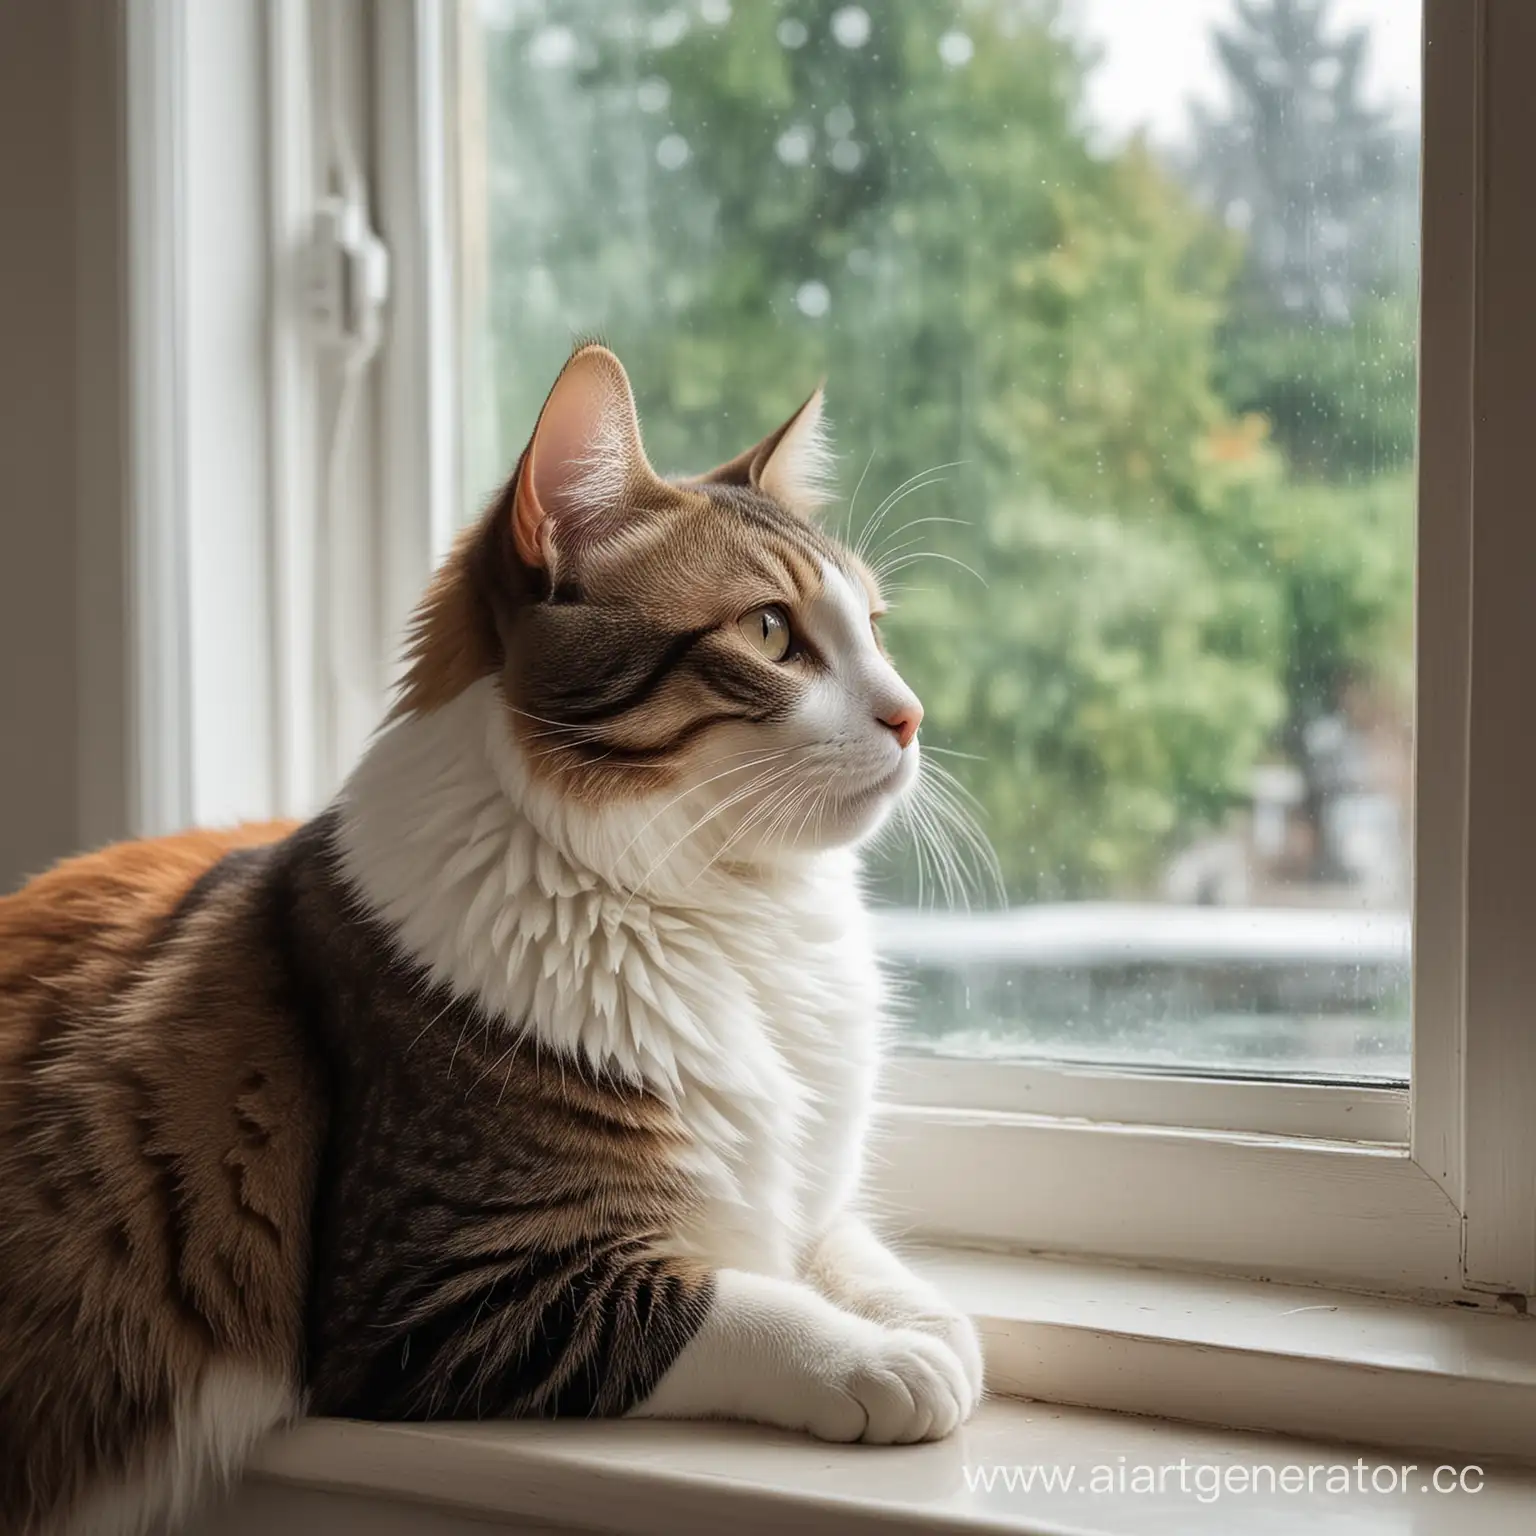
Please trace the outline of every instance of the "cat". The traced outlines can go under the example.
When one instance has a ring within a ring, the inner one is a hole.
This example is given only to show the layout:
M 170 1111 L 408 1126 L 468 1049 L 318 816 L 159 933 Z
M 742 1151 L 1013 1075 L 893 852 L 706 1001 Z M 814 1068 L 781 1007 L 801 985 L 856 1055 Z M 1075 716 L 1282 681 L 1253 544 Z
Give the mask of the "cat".
M 766 440 L 707 475 L 664 481 L 647 463 L 627 374 L 610 350 L 580 344 L 556 380 L 510 482 L 444 561 L 414 618 L 396 703 L 335 800 L 312 821 L 128 843 L 59 865 L 0 905 L 0 1531 L 129 1533 L 182 1517 L 271 1429 L 305 1412 L 385 1419 L 577 1415 L 745 1418 L 837 1441 L 914 1442 L 947 1436 L 982 1394 L 982 1358 L 973 1325 L 896 1257 L 859 1213 L 862 1166 L 886 1012 L 856 851 L 918 777 L 920 704 L 884 652 L 874 577 L 814 520 L 827 469 L 820 391 Z

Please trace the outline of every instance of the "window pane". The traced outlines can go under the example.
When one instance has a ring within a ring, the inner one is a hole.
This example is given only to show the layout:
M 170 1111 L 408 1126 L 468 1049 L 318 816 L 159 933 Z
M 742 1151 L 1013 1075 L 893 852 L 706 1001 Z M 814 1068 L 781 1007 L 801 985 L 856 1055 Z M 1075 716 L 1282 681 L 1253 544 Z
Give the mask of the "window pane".
M 888 641 L 927 705 L 927 761 L 954 804 L 973 803 L 996 864 L 962 836 L 935 847 L 894 839 L 874 860 L 886 950 L 912 981 L 907 1043 L 917 1050 L 1315 1076 L 1407 1078 L 1419 16 L 1406 0 L 881 0 L 689 0 L 464 0 L 460 111 L 470 482 L 481 495 L 518 453 L 574 334 L 601 333 L 631 369 L 654 462 L 665 471 L 699 470 L 757 439 L 825 376 L 840 451 L 843 501 L 830 514 L 868 543 L 896 599 Z

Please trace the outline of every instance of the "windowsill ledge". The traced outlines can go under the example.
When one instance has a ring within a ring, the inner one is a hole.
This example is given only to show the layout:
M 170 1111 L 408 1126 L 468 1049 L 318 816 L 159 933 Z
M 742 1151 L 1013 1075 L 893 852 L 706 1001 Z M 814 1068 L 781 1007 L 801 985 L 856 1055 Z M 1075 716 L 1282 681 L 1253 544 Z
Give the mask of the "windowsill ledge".
M 1359 1453 L 1317 1442 L 1416 1448 L 1417 1456 L 1366 1454 L 1366 1470 L 1412 1459 L 1424 1465 L 1536 1460 L 1536 1326 L 1521 1317 L 1383 1301 L 1356 1295 L 1058 1260 L 934 1250 L 918 1263 L 982 1321 L 994 1397 L 958 1437 L 937 1446 L 891 1449 L 832 1447 L 751 1426 L 632 1422 L 387 1425 L 311 1420 L 265 1446 L 242 1500 L 265 1500 L 264 1519 L 314 1496 L 400 1504 L 512 1527 L 643 1533 L 695 1531 L 862 1531 L 1146 1533 L 1298 1528 L 1315 1515 L 1370 1514 L 1370 1532 L 1497 1532 L 1536 1527 L 1536 1474 L 1514 1468 L 1489 1473 L 1478 1497 L 1354 1492 L 1234 1494 L 1209 1502 L 1175 1483 L 1156 1495 L 971 1488 L 966 1468 L 1029 1466 L 1130 1466 L 1354 1466 Z M 1025 1393 L 1070 1407 L 1008 1400 Z
M 859 1536 L 918 1531 L 940 1536 L 1010 1533 L 1019 1536 L 1222 1536 L 1303 1529 L 1321 1519 L 1375 1536 L 1502 1536 L 1536 1526 L 1536 1475 L 1516 1470 L 1487 1470 L 1473 1494 L 1425 1491 L 1437 1459 L 1385 1457 L 1274 1436 L 1258 1436 L 1069 1408 L 998 1400 L 987 1404 L 963 1431 L 940 1445 L 888 1448 L 838 1447 L 752 1426 L 631 1421 L 392 1426 L 314 1420 L 273 1441 L 233 1506 L 212 1513 L 203 1536 L 245 1536 L 249 1532 L 410 1531 L 415 1536 L 464 1536 L 479 1530 L 601 1532 L 617 1536 L 677 1536 L 689 1532 L 755 1536 L 792 1530 L 799 1536 Z M 1076 1477 L 1078 1489 L 1036 1487 L 1005 1487 L 1000 1469 L 990 1490 L 970 1482 L 993 1467 Z M 1184 1487 L 1170 1470 L 1160 1491 L 1136 1492 L 1134 1468 L 1176 1468 L 1182 1459 L 1188 1466 Z M 1084 1492 L 1098 1467 L 1127 1478 L 1124 1491 Z M 1315 1466 L 1315 1492 L 1286 1492 L 1280 1476 L 1304 1479 Z M 1348 1468 L 1349 1492 L 1327 1492 L 1327 1478 Z M 1410 1459 L 1418 1464 L 1406 1480 L 1396 1469 Z M 1212 1497 L 1212 1479 L 1231 1491 Z
M 918 1264 L 950 1297 L 977 1319 L 984 1337 L 989 1389 L 1001 1395 L 1226 1427 L 1361 1444 L 1536 1462 L 1536 1318 L 1454 1305 L 1427 1305 L 1303 1287 L 1068 1260 L 931 1249 Z

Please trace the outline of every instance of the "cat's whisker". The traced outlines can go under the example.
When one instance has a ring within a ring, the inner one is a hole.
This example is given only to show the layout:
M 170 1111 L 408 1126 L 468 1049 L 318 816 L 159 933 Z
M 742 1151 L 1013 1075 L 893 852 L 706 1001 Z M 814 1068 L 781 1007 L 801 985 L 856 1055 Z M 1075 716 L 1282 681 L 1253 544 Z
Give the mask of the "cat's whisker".
M 918 549 L 919 539 L 914 538 L 903 543 L 883 550 L 879 559 L 872 563 L 871 570 L 877 581 L 883 583 L 888 576 L 921 559 L 930 557 L 951 559 L 961 564 L 956 557 L 944 555 L 940 552 Z M 904 528 L 897 531 L 898 535 L 905 532 Z
M 774 751 L 744 763 L 735 764 L 719 773 L 710 776 L 699 782 L 691 784 L 668 801 L 646 820 L 620 851 L 615 863 L 620 864 L 644 834 L 658 819 L 685 799 L 707 786 L 733 774 L 771 763 L 798 749 L 791 746 Z
M 951 909 L 955 904 L 952 865 L 943 835 L 930 802 L 921 793 L 916 797 L 914 808 L 921 830 L 923 843 L 927 847 L 934 879 L 945 906 Z
M 784 791 L 785 786 L 781 785 L 770 790 L 761 805 L 752 808 L 742 819 L 735 830 L 727 837 L 689 882 L 691 888 L 712 869 L 723 860 L 725 854 L 755 825 L 762 821 L 771 809 L 779 803 L 779 797 Z
M 1000 905 L 1006 905 L 1006 886 L 996 854 L 969 807 L 963 802 L 967 799 L 980 807 L 973 794 L 941 765 L 932 764 L 933 775 L 922 787 L 930 810 L 949 830 L 951 851 L 959 858 L 956 841 L 966 849 L 975 862 L 977 880 L 985 877 Z
M 848 543 L 851 536 L 858 498 L 873 462 L 876 450 L 872 448 L 849 501 L 843 523 L 843 542 Z
M 910 475 L 890 491 L 877 507 L 871 521 L 888 511 L 893 502 L 908 488 L 918 481 L 947 470 L 960 467 L 968 461 L 957 460 L 933 464 Z M 868 532 L 867 524 L 864 532 Z
M 816 807 L 816 815 L 814 836 L 819 839 L 823 831 L 825 813 L 830 804 L 832 787 L 830 783 L 823 789 L 821 797 Z
M 922 749 L 923 755 L 926 760 L 930 754 L 935 754 L 975 762 L 984 762 L 988 760 L 984 755 L 964 752 L 956 749 L 938 746 L 924 742 Z M 936 769 L 942 766 L 934 763 L 931 767 Z
M 880 507 L 863 530 L 857 552 L 860 558 L 865 558 L 874 541 L 874 537 L 892 511 L 910 496 L 946 481 L 949 476 L 932 470 L 921 477 L 913 477 L 889 497 Z
M 915 537 L 892 546 L 887 546 L 880 552 L 879 556 L 871 561 L 871 571 L 878 583 L 881 579 L 882 573 L 895 569 L 895 563 L 902 555 L 915 550 L 921 542 L 921 537 Z M 893 538 L 907 530 L 901 529 Z
M 929 763 L 928 768 L 934 779 L 940 784 L 963 797 L 967 802 L 979 811 L 984 811 L 984 804 L 954 772 L 941 763 Z M 942 754 L 965 758 L 975 761 L 984 761 L 978 755 L 949 752 L 944 749 L 924 749 L 938 751 Z
M 814 813 L 818 813 L 826 801 L 831 789 L 830 782 L 817 791 L 811 788 L 802 798 L 807 807 L 801 821 L 796 827 L 793 835 L 795 842 L 799 840 Z M 787 823 L 781 836 L 780 847 L 788 847 L 790 840 Z
M 604 771 L 619 768 L 628 768 L 640 771 L 658 772 L 661 766 L 653 761 L 613 761 L 613 756 L 631 750 L 617 744 L 610 744 L 610 751 L 600 758 L 588 760 L 581 766 L 595 768 L 605 764 Z M 597 744 L 603 738 L 593 737 L 589 742 L 567 743 L 529 754 L 530 761 L 553 757 L 582 745 Z M 755 746 L 715 757 L 701 765 L 707 768 L 761 750 Z
M 782 786 L 759 808 L 755 808 L 729 840 L 729 845 L 734 845 L 750 830 L 759 833 L 759 841 L 762 846 L 771 846 L 773 833 L 783 820 L 791 814 L 799 796 L 803 791 L 801 786 L 791 782 Z
M 797 765 L 789 764 L 773 770 L 770 774 L 743 787 L 717 803 L 679 835 L 647 870 L 631 891 L 619 913 L 619 921 L 623 919 L 637 895 L 647 888 L 651 880 L 681 847 L 700 830 L 744 798 L 785 775 L 794 771 Z M 771 756 L 778 757 L 791 750 L 787 748 Z
M 440 1009 L 432 1016 L 412 1040 L 407 1048 L 408 1055 L 422 1039 L 453 1005 L 453 1000 L 451 996 Z
M 924 488 L 918 482 L 933 483 L 927 477 L 941 475 L 943 471 L 963 466 L 968 461 L 958 460 L 933 465 L 910 476 L 887 495 L 866 524 L 854 546 L 854 552 L 858 557 L 863 558 L 883 520 L 889 513 L 911 490 Z
M 927 525 L 939 524 L 966 527 L 971 526 L 968 519 L 945 515 L 928 515 L 919 518 L 911 519 L 891 528 L 887 538 L 878 550 L 870 553 L 870 564 L 877 565 L 898 550 L 893 550 L 891 542 L 908 534 L 914 529 Z M 911 548 L 913 540 L 899 548 Z
M 988 586 L 985 577 L 966 562 L 956 557 L 943 552 L 928 550 L 902 556 L 889 566 L 876 572 L 877 580 L 883 581 L 886 576 L 925 559 L 939 560 L 955 565 L 976 579 L 984 587 Z
M 564 722 L 536 714 L 509 703 L 505 706 L 512 713 L 522 718 L 530 720 L 536 723 L 552 727 L 559 731 L 578 731 L 582 728 L 569 722 Z
M 766 797 L 763 805 L 753 808 L 689 883 L 693 885 L 721 860 L 726 852 L 740 840 L 746 832 L 767 818 L 770 811 L 781 802 L 779 796 L 792 796 L 796 787 L 792 782 L 787 785 L 781 785 Z
M 917 798 L 915 792 L 905 804 L 905 819 L 913 838 L 913 844 L 917 857 L 917 905 L 921 910 L 924 904 L 925 886 L 928 874 L 930 856 L 927 849 L 925 831 Z
M 952 845 L 952 840 L 930 783 L 920 781 L 914 792 L 903 805 L 904 817 L 913 838 L 913 845 L 918 861 L 918 905 L 922 907 L 926 881 L 930 876 L 938 894 L 948 906 L 967 906 L 966 877 Z

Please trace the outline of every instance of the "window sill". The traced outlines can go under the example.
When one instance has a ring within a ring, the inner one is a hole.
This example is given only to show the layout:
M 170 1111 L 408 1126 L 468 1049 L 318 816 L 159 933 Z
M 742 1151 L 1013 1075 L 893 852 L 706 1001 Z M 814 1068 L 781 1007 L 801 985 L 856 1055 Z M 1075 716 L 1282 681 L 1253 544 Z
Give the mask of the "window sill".
M 919 1267 L 978 1321 L 984 1337 L 989 1389 L 996 1394 L 1206 1424 L 1371 1445 L 1536 1462 L 1536 1320 L 1490 1304 L 1488 1309 L 1387 1300 L 1353 1293 L 1060 1259 L 933 1249 L 919 1256 Z
M 800 1536 L 855 1536 L 918 1531 L 940 1536 L 1010 1533 L 1027 1536 L 1227 1536 L 1302 1529 L 1321 1519 L 1375 1536 L 1503 1536 L 1536 1526 L 1536 1477 L 1527 1471 L 1487 1470 L 1476 1493 L 1424 1491 L 1438 1458 L 1381 1456 L 1274 1436 L 1262 1437 L 1063 1407 L 1000 1401 L 988 1403 L 957 1437 L 933 1446 L 882 1448 L 828 1446 L 753 1426 L 632 1421 L 397 1426 L 314 1420 L 269 1444 L 257 1474 L 227 1507 L 214 1511 L 196 1536 L 321 1536 L 340 1530 L 368 1530 L 379 1536 L 472 1536 L 476 1531 L 602 1532 L 617 1536 L 678 1536 L 689 1532 L 754 1536 L 793 1530 Z M 1035 1488 L 984 1487 L 970 1486 L 978 1472 L 1041 1468 Z M 1172 1471 L 1160 1492 L 1129 1492 L 1135 1468 L 1175 1468 L 1189 1464 L 1185 1489 Z M 1318 1467 L 1316 1492 L 1287 1493 L 1277 1482 L 1285 1469 Z M 1127 1492 L 1085 1491 L 1097 1468 L 1125 1469 Z M 1209 1479 L 1232 1477 L 1231 1468 L 1264 1489 L 1211 1495 Z M 1079 1490 L 1046 1489 L 1043 1471 L 1078 1479 Z M 1326 1477 L 1348 1468 L 1348 1493 L 1326 1493 Z M 1273 1467 L 1276 1488 L 1263 1487 L 1264 1467 Z M 1397 1468 L 1410 1460 L 1415 1472 L 1400 1480 Z
M 458 1532 L 460 1519 L 498 1522 L 503 1528 L 672 1533 L 686 1531 L 861 1531 L 1146 1533 L 1294 1529 L 1318 1515 L 1357 1516 L 1372 1533 L 1491 1533 L 1536 1527 L 1536 1474 L 1516 1469 L 1490 1471 L 1478 1496 L 1370 1491 L 1294 1493 L 1230 1493 L 1212 1500 L 1174 1482 L 1157 1494 L 971 1488 L 967 1468 L 1075 1466 L 1084 1481 L 1095 1466 L 1354 1467 L 1360 1454 L 1316 1442 L 1417 1448 L 1417 1456 L 1365 1454 L 1363 1475 L 1413 1459 L 1423 1467 L 1536 1459 L 1536 1326 L 1519 1316 L 1375 1300 L 1357 1295 L 1064 1261 L 948 1251 L 922 1254 L 919 1264 L 977 1316 L 986 1336 L 992 1399 L 958 1437 L 937 1446 L 893 1449 L 837 1448 L 750 1426 L 623 1422 L 394 1426 L 311 1420 L 265 1446 L 248 1486 L 207 1531 L 333 1530 L 342 1514 L 373 1517 L 404 1502 L 416 1510 L 400 1530 Z M 1026 1392 L 1062 1406 L 1007 1400 Z

